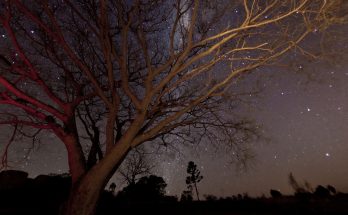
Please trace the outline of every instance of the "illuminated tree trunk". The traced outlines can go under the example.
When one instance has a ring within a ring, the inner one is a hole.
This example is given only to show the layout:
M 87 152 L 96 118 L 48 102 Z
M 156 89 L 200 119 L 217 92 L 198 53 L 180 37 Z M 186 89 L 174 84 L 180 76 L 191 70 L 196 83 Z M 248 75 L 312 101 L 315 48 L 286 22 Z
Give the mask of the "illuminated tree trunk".
M 86 168 L 83 152 L 80 144 L 78 143 L 76 138 L 74 134 L 68 134 L 64 139 L 64 144 L 66 145 L 68 156 L 68 160 L 69 168 L 72 179 L 72 184 L 74 184 L 78 182 L 81 177 L 85 174 Z
M 120 143 L 115 146 L 115 150 L 111 153 L 104 157 L 101 161 L 88 171 L 81 177 L 79 181 L 73 184 L 71 192 L 63 212 L 64 215 L 94 215 L 96 210 L 97 203 L 99 199 L 100 195 L 108 181 L 115 171 L 119 166 L 122 162 L 128 153 L 130 149 L 129 144 Z
M 102 159 L 90 169 L 85 171 L 85 173 L 76 181 L 73 180 L 71 191 L 67 202 L 63 210 L 63 215 L 94 215 L 96 210 L 97 203 L 101 193 L 109 180 L 120 165 L 131 149 L 131 144 L 134 138 L 139 131 L 144 121 L 145 111 L 134 120 L 132 124 L 119 141 L 111 147 Z M 107 136 L 107 141 L 113 139 L 113 132 L 111 132 L 111 136 Z M 113 126 L 113 123 L 107 123 L 107 128 Z M 73 166 L 69 163 L 71 171 Z
M 67 150 L 68 158 L 68 163 L 70 172 L 72 179 L 72 184 L 76 184 L 85 173 L 86 171 L 86 161 L 81 145 L 79 141 L 79 137 L 76 125 L 75 117 L 73 115 L 73 110 L 69 115 L 74 117 L 69 117 L 69 119 L 64 125 L 64 131 L 57 130 L 56 135 L 61 139 L 65 146 Z

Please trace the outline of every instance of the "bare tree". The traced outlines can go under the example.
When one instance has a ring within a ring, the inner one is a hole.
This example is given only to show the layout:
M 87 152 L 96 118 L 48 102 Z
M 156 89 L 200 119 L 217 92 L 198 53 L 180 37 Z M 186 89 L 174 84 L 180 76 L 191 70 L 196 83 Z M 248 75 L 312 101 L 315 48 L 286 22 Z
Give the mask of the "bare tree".
M 295 192 L 295 194 L 312 193 L 313 191 L 313 190 L 310 184 L 306 181 L 302 184 L 298 183 L 296 179 L 295 178 L 292 173 L 290 173 L 288 178 L 290 186 L 292 187 Z
M 138 148 L 129 153 L 125 160 L 120 167 L 118 171 L 122 178 L 126 181 L 128 185 L 133 185 L 138 181 L 140 177 L 151 174 L 151 170 L 154 167 L 147 158 L 146 156 L 146 152 L 142 147 Z
M 6 148 L 14 141 L 19 131 L 34 139 L 40 131 L 52 132 L 66 146 L 72 182 L 72 188 L 65 210 L 65 214 L 93 215 L 101 191 L 131 149 L 150 141 L 158 141 L 167 144 L 175 142 L 198 142 L 203 138 L 212 142 L 224 142 L 238 155 L 245 150 L 245 144 L 256 134 L 251 122 L 236 118 L 230 111 L 239 95 L 230 90 L 241 76 L 270 65 L 290 50 L 296 50 L 307 56 L 312 57 L 300 44 L 314 30 L 323 31 L 332 24 L 345 21 L 347 4 L 342 0 L 329 1 L 323 0 L 255 0 L 233 1 L 227 5 L 225 1 L 189 0 L 164 1 L 156 0 L 132 1 L 82 0 L 51 0 L 35 1 L 5 0 L 0 2 L 0 49 L 0 124 L 14 126 L 14 132 Z M 231 113 L 230 117 L 222 117 L 224 111 Z M 88 137 L 91 143 L 86 143 L 84 137 Z

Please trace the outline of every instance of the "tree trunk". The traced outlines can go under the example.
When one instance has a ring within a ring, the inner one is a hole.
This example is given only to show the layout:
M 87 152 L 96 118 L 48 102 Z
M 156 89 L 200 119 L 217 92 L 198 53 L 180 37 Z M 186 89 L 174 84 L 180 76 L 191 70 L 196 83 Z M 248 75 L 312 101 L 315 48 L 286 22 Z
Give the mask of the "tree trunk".
M 72 184 L 73 184 L 79 181 L 80 177 L 85 174 L 86 168 L 84 157 L 81 146 L 77 141 L 78 141 L 74 135 L 72 134 L 68 134 L 64 139 L 64 143 L 67 149 L 68 155 L 68 160 L 69 168 L 72 179 Z
M 67 202 L 63 210 L 63 215 L 94 215 L 96 210 L 97 203 L 102 192 L 107 183 L 114 173 L 118 168 L 128 153 L 131 149 L 132 142 L 139 130 L 145 118 L 145 111 L 143 114 L 139 115 L 118 142 L 111 147 L 109 145 L 109 150 L 102 159 L 95 165 L 91 169 L 87 170 L 85 174 L 81 176 L 77 182 L 73 182 L 71 192 Z M 107 137 L 107 144 L 110 144 L 114 133 L 110 132 Z M 107 124 L 111 126 L 111 123 Z M 72 153 L 71 156 L 75 156 Z M 70 162 L 69 164 L 71 169 Z
M 83 151 L 81 145 L 79 141 L 78 132 L 76 125 L 75 117 L 73 115 L 64 125 L 64 134 L 61 138 L 64 143 L 68 153 L 68 159 L 69 169 L 71 174 L 72 180 L 72 184 L 76 184 L 85 173 L 86 169 L 86 162 Z M 69 114 L 70 116 L 73 114 Z
M 73 184 L 71 192 L 63 213 L 65 215 L 94 215 L 99 197 L 105 186 L 115 171 L 122 162 L 128 153 L 130 149 L 129 144 L 120 144 L 115 145 L 115 149 L 107 155 L 84 175 L 80 179 L 76 184 Z
M 196 182 L 194 184 L 197 197 L 197 200 L 200 201 L 199 196 L 199 194 Z

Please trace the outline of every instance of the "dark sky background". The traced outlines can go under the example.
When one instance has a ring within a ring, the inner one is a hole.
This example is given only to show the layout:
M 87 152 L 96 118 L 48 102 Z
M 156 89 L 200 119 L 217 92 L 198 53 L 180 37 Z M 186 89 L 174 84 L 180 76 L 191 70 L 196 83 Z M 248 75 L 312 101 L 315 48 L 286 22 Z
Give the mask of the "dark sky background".
M 177 147 L 180 152 L 170 149 L 152 159 L 156 166 L 154 173 L 165 178 L 168 185 L 167 190 L 170 195 L 179 195 L 185 188 L 186 166 L 188 161 L 193 160 L 198 166 L 204 178 L 198 185 L 201 195 L 210 194 L 221 196 L 229 196 L 240 193 L 247 193 L 252 196 L 269 195 L 269 189 L 277 189 L 284 193 L 289 194 L 293 192 L 288 183 L 288 176 L 291 171 L 299 182 L 308 181 L 312 186 L 332 184 L 339 191 L 348 192 L 348 67 L 347 58 L 335 62 L 330 61 L 299 63 L 301 58 L 290 56 L 285 62 L 291 63 L 291 67 L 279 67 L 268 69 L 260 80 L 264 90 L 259 95 L 250 97 L 252 104 L 240 107 L 241 114 L 256 120 L 261 125 L 265 136 L 270 140 L 251 143 L 255 158 L 249 161 L 248 168 L 244 171 L 236 171 L 235 165 L 229 163 L 231 154 L 226 154 L 221 151 L 217 152 L 207 144 L 203 144 L 195 148 Z M 12 168 L 28 171 L 32 178 L 39 174 L 58 173 L 68 172 L 65 150 L 62 144 L 58 144 L 52 134 L 42 136 L 42 143 L 34 148 L 27 158 L 25 154 L 31 146 L 28 142 L 25 148 L 14 145 L 11 149 L 10 155 Z M 347 43 L 338 41 L 334 46 L 341 47 L 347 50 Z M 10 134 L 0 136 L 2 142 L 6 141 Z M 253 84 L 246 79 L 244 83 L 248 85 Z M 251 75 L 251 79 L 255 80 L 255 75 Z M 111 180 L 118 181 L 117 176 Z M 342 57 L 340 53 L 335 58 Z M 118 183 L 118 188 L 124 185 Z

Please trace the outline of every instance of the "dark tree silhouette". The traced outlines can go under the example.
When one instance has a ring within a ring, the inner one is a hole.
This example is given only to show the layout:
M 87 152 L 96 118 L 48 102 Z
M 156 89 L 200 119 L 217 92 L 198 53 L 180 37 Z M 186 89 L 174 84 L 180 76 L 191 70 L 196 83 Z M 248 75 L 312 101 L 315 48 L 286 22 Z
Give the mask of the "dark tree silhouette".
M 149 160 L 146 156 L 146 152 L 144 148 L 142 147 L 138 147 L 138 148 L 131 151 L 122 164 L 118 171 L 124 181 L 126 181 L 128 185 L 133 184 L 135 184 L 139 179 L 141 177 L 145 175 L 150 175 L 151 173 L 151 169 L 155 166 L 151 164 Z
M 40 175 L 35 178 L 28 178 L 28 173 L 20 171 L 8 170 L 0 172 L 0 214 L 58 214 L 60 206 L 66 199 L 69 193 L 71 182 L 71 177 L 67 174 L 60 174 Z
M 124 200 L 132 202 L 151 202 L 158 201 L 164 197 L 165 193 L 165 189 L 167 185 L 163 178 L 153 175 L 149 175 L 151 176 L 145 176 L 141 178 L 134 184 L 130 184 L 121 191 L 117 196 L 120 200 Z
M 206 195 L 204 196 L 207 202 L 208 201 L 217 201 L 218 199 L 218 197 L 213 195 Z
M 191 201 L 193 200 L 192 193 L 192 189 L 190 190 L 184 190 L 181 195 L 180 201 L 184 201 L 183 202 L 187 201 Z
M 329 190 L 332 195 L 336 195 L 336 192 L 337 194 L 336 188 L 331 185 L 327 185 L 327 189 Z
M 314 193 L 314 195 L 320 198 L 328 198 L 330 196 L 330 192 L 329 189 L 328 189 L 321 185 L 318 185 L 315 190 Z
M 296 179 L 295 178 L 292 173 L 290 173 L 288 178 L 290 186 L 292 187 L 295 193 L 295 195 L 298 194 L 307 193 L 311 193 L 312 191 L 311 192 L 311 187 L 309 183 L 307 182 L 306 182 L 303 184 L 298 183 Z
M 273 198 L 277 198 L 282 197 L 282 195 L 280 191 L 271 189 L 270 192 L 270 193 L 272 197 Z
M 192 190 L 194 187 L 196 194 L 198 202 L 199 200 L 199 194 L 197 186 L 197 182 L 198 184 L 203 178 L 204 177 L 200 175 L 200 171 L 197 169 L 197 165 L 192 161 L 189 161 L 187 168 L 187 173 L 190 175 L 186 177 L 186 183 L 188 187 L 189 190 Z
M 306 181 L 302 184 L 298 183 L 296 179 L 295 178 L 291 172 L 289 175 L 289 183 L 291 187 L 292 187 L 294 191 L 294 195 L 298 198 L 302 200 L 307 201 L 311 198 L 313 192 L 311 187 L 309 183 Z
M 22 171 L 12 170 L 6 170 L 8 171 L 4 171 L 0 172 L 0 190 L 12 189 L 13 188 L 22 186 L 25 182 L 28 176 L 28 173 Z
M 116 184 L 114 182 L 110 184 L 109 187 L 109 193 L 110 191 L 113 195 L 114 193 L 116 188 Z

